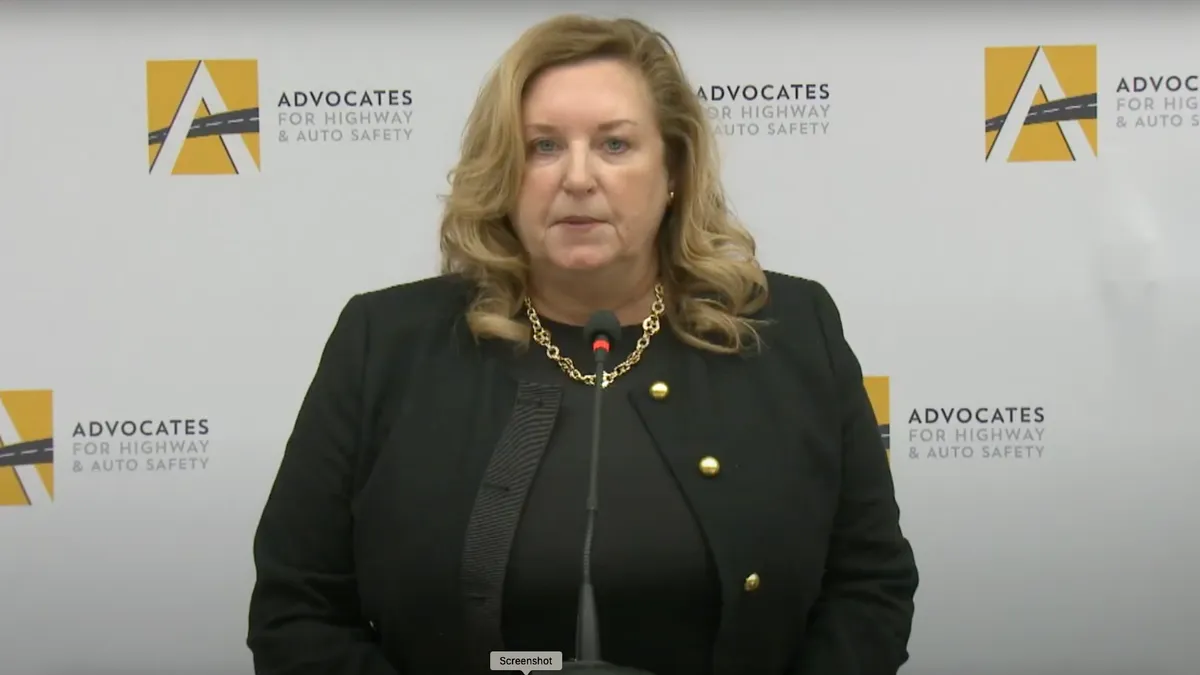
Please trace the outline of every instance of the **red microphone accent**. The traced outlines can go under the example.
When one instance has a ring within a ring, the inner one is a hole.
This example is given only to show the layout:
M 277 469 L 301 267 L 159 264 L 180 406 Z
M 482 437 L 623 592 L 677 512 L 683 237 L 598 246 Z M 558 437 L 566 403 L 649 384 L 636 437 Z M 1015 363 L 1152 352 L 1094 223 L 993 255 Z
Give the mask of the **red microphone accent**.
M 602 351 L 606 352 L 610 351 L 610 341 L 605 337 L 601 336 L 596 338 L 593 342 L 592 348 L 594 352 Z

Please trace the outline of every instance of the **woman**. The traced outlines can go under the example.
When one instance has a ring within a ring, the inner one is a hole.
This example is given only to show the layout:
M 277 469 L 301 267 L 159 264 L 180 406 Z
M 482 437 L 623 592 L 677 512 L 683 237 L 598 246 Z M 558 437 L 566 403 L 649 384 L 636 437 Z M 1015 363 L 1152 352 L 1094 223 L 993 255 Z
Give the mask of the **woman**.
M 511 48 L 487 82 L 470 117 L 441 228 L 445 275 L 353 297 L 340 315 L 299 414 L 254 542 L 258 577 L 250 608 L 249 645 L 260 675 L 425 675 L 488 672 L 490 651 L 574 651 L 594 380 L 582 327 L 595 310 L 611 310 L 624 327 L 609 359 L 593 564 L 604 660 L 661 675 L 885 675 L 905 663 L 918 573 L 902 532 L 887 461 L 856 358 L 845 342 L 835 304 L 819 283 L 760 270 L 751 238 L 727 212 L 703 110 L 665 39 L 637 21 L 561 17 L 532 28 Z

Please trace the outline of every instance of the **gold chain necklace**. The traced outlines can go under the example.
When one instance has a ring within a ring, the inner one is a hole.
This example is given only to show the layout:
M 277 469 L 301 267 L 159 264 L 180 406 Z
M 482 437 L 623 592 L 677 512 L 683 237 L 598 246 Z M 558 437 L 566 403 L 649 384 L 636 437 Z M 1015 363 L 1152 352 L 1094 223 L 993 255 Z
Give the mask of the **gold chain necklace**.
M 639 362 L 652 337 L 660 330 L 661 325 L 660 318 L 665 311 L 664 287 L 660 284 L 656 284 L 654 289 L 655 297 L 650 314 L 642 323 L 643 332 L 637 341 L 635 348 L 631 354 L 611 371 L 604 372 L 601 387 L 607 387 L 618 377 L 626 373 Z M 596 380 L 595 374 L 585 374 L 578 369 L 569 357 L 562 356 L 558 347 L 553 344 L 549 331 L 541 324 L 540 319 L 530 300 L 527 296 L 524 301 L 527 315 L 532 327 L 532 336 L 535 342 L 544 348 L 549 359 L 557 364 L 572 379 L 590 386 L 595 386 Z

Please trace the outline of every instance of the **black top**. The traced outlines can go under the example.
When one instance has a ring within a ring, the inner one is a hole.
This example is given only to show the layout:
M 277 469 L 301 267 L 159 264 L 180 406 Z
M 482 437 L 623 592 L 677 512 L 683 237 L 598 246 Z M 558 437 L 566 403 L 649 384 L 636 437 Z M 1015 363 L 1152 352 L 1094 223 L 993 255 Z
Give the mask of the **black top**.
M 553 433 L 567 386 L 516 382 L 503 342 L 474 339 L 464 315 L 476 295 L 474 282 L 450 274 L 355 296 L 338 317 L 301 404 L 254 538 L 256 578 L 249 608 L 247 641 L 257 675 L 487 675 L 491 652 L 502 649 L 505 576 L 522 513 Z M 736 358 L 692 348 L 674 348 L 666 331 L 655 338 L 646 359 L 622 380 L 666 381 L 670 396 L 656 401 L 645 388 L 609 398 L 611 413 L 631 403 L 697 517 L 721 578 L 721 620 L 712 651 L 713 675 L 894 675 L 906 660 L 919 572 L 903 532 L 882 437 L 862 380 L 862 369 L 845 339 L 836 305 L 819 283 L 769 272 L 770 300 L 753 318 L 761 320 L 762 350 Z M 614 563 L 623 544 L 652 537 L 641 528 L 656 520 L 667 534 L 680 532 L 656 506 L 627 516 L 627 530 L 599 536 L 597 583 L 606 607 L 613 607 L 613 588 L 635 585 Z M 629 499 L 610 474 L 628 466 L 632 443 L 622 465 L 610 458 L 623 448 L 609 443 L 602 517 L 611 525 Z M 683 578 L 674 567 L 635 599 L 647 612 L 672 607 L 665 580 Z M 522 603 L 520 588 L 509 593 L 515 615 L 546 613 L 548 602 Z M 583 481 L 578 479 L 576 497 L 556 514 L 582 520 Z M 561 567 L 543 564 L 546 570 L 576 570 L 577 533 Z M 720 460 L 719 472 L 711 476 L 698 469 L 705 456 Z M 534 521 L 526 520 L 521 549 L 532 546 Z M 643 551 L 638 572 L 663 568 Z M 671 620 L 652 629 L 684 632 L 687 623 Z M 623 639 L 618 625 L 607 636 L 613 651 Z M 574 610 L 559 610 L 569 626 Z M 530 518 L 547 510 L 530 507 Z
M 711 654 L 720 616 L 720 590 L 716 569 L 698 524 L 671 471 L 632 404 L 629 392 L 643 392 L 654 382 L 643 367 L 665 349 L 680 347 L 665 326 L 651 341 L 640 363 L 604 390 L 597 520 L 593 543 L 593 583 L 596 593 L 602 657 L 610 663 L 641 668 L 657 675 L 702 675 L 712 672 Z M 506 650 L 561 651 L 567 660 L 574 655 L 594 395 L 594 388 L 571 379 L 535 344 L 512 360 L 515 377 L 564 387 L 561 410 L 521 516 L 509 562 L 503 594 L 503 630 Z M 554 343 L 584 373 L 594 372 L 594 364 L 581 328 L 542 320 Z M 626 325 L 605 366 L 609 371 L 631 353 L 643 329 Z

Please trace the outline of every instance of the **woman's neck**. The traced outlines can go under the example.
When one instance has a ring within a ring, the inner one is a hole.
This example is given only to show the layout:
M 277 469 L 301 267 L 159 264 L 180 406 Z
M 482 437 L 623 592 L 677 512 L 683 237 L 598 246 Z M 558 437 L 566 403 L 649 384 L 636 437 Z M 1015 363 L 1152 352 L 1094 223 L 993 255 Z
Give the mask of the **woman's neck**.
M 625 270 L 577 272 L 562 271 L 531 275 L 530 297 L 539 315 L 549 320 L 571 325 L 585 325 L 594 312 L 604 310 L 613 311 L 622 325 L 640 324 L 650 313 L 655 299 L 655 287 L 658 278 L 657 269 L 651 268 L 633 275 Z

